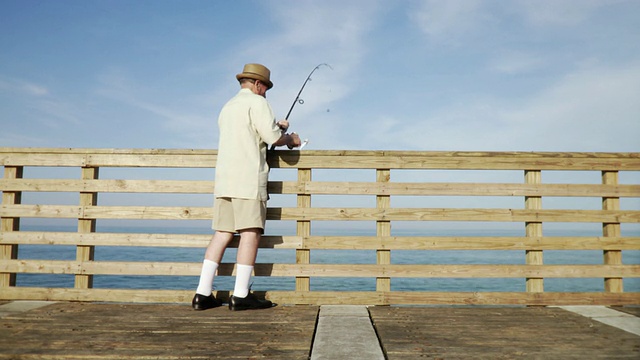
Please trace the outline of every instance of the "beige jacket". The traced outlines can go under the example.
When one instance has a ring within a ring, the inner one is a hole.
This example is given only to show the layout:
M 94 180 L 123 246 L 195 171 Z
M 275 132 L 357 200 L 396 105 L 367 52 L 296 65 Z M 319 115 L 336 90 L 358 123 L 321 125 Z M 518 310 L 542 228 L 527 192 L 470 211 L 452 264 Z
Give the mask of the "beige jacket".
M 269 170 L 266 160 L 267 145 L 277 141 L 282 133 L 281 129 L 277 126 L 272 108 L 264 97 L 254 94 L 250 89 L 241 89 L 238 94 L 226 103 L 222 109 L 218 118 L 219 134 L 218 154 L 215 175 L 215 187 L 214 192 L 216 197 L 226 197 L 261 200 L 266 201 L 268 197 L 266 190 Z

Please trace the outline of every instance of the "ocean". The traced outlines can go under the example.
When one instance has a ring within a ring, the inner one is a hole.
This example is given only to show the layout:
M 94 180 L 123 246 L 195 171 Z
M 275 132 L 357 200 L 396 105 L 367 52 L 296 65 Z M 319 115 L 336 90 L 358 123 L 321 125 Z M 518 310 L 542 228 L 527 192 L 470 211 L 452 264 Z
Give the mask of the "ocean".
M 519 250 L 391 250 L 391 264 L 525 264 L 525 251 Z M 525 292 L 525 278 L 391 278 L 391 291 L 510 292 Z M 171 248 L 96 246 L 95 261 L 189 262 L 202 263 L 205 248 Z M 94 275 L 94 288 L 113 289 L 148 289 L 195 290 L 198 282 L 198 276 L 140 276 Z M 324 264 L 376 264 L 376 250 L 311 250 L 311 263 Z M 332 278 L 312 277 L 310 283 L 311 291 L 376 291 L 376 278 Z M 604 283 L 602 278 L 548 278 L 544 280 L 545 292 L 603 292 Z M 603 264 L 603 255 L 601 250 L 545 250 L 544 255 L 544 264 Z M 32 245 L 19 245 L 19 259 L 64 260 L 75 260 L 76 246 Z M 44 274 L 17 274 L 17 286 L 32 287 L 73 288 L 75 275 Z M 253 290 L 262 291 L 278 290 L 283 291 L 295 291 L 295 277 L 253 277 Z M 295 249 L 259 249 L 257 263 L 295 263 Z M 162 229 L 120 228 L 116 232 L 179 233 L 205 234 L 211 231 L 206 228 L 176 229 L 166 228 Z M 497 231 L 479 230 L 441 230 L 429 236 L 495 236 Z M 337 229 L 324 228 L 311 235 L 373 235 L 358 229 Z M 234 289 L 234 276 L 218 276 L 214 282 L 214 289 L 223 291 Z M 624 250 L 623 255 L 623 264 L 640 264 L 640 250 Z M 640 278 L 624 278 L 624 292 L 640 292 Z M 224 263 L 235 263 L 236 249 L 228 248 L 223 259 Z M 560 231 L 556 234 L 545 233 L 546 236 L 595 236 L 591 234 L 578 235 L 570 231 Z M 423 236 L 426 234 L 405 232 L 395 236 Z M 502 231 L 501 236 L 522 235 Z M 61 231 L 76 232 L 74 227 L 65 228 Z M 23 230 L 43 230 L 23 226 Z M 108 229 L 97 229 L 101 232 L 113 232 Z M 628 236 L 638 236 L 638 234 L 624 234 Z

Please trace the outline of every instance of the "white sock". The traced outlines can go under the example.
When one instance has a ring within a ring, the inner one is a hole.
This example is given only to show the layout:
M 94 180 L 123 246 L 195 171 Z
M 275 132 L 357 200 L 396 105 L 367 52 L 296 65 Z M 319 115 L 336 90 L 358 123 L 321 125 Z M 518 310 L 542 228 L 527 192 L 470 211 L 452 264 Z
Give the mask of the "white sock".
M 213 281 L 215 274 L 219 266 L 219 264 L 206 258 L 203 262 L 199 283 L 196 293 L 207 296 L 211 295 L 212 291 Z
M 250 281 L 254 266 L 250 265 L 236 264 L 236 279 L 234 291 L 232 296 L 243 298 L 247 296 L 249 292 L 249 287 Z

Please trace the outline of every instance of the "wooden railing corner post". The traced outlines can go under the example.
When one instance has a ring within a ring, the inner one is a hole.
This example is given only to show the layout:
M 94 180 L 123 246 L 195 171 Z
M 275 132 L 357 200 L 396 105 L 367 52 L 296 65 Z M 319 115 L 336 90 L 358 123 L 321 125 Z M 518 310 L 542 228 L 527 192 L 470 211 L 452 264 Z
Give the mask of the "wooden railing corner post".
M 0 232 L 11 232 L 20 230 L 20 218 L 16 217 L 5 217 L 0 219 Z M 2 204 L 7 205 L 14 205 L 21 204 L 22 198 L 22 191 L 2 191 Z M 7 245 L 0 245 L 0 259 L 5 259 L 9 260 L 18 258 L 18 244 L 9 244 Z M 4 178 L 9 179 L 18 179 L 23 178 L 24 168 L 23 166 L 4 166 Z M 16 286 L 16 273 L 0 273 L 0 287 Z

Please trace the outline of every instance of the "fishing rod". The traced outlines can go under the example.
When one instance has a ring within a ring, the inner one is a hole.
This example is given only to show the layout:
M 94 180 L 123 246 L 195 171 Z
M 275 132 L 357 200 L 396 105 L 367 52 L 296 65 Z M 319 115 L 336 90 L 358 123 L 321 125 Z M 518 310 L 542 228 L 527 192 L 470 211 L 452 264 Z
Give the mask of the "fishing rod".
M 304 89 L 308 81 L 312 80 L 311 77 L 314 72 L 322 66 L 326 66 L 333 70 L 331 66 L 330 65 L 325 63 L 320 63 L 322 64 L 317 65 L 310 73 L 306 79 L 298 93 L 289 110 L 285 118 L 287 121 L 292 111 L 296 104 L 304 104 L 304 100 L 299 98 Z
M 306 85 L 311 79 L 312 74 L 318 69 L 323 66 L 326 66 L 333 70 L 333 69 L 329 64 L 325 63 L 321 63 L 316 66 L 309 74 L 299 91 L 290 108 L 284 120 L 288 120 L 291 113 L 296 104 L 304 104 L 304 100 L 299 98 L 301 95 Z M 273 150 L 276 146 L 272 145 L 270 150 Z M 309 140 L 305 140 L 305 146 L 307 141 Z

